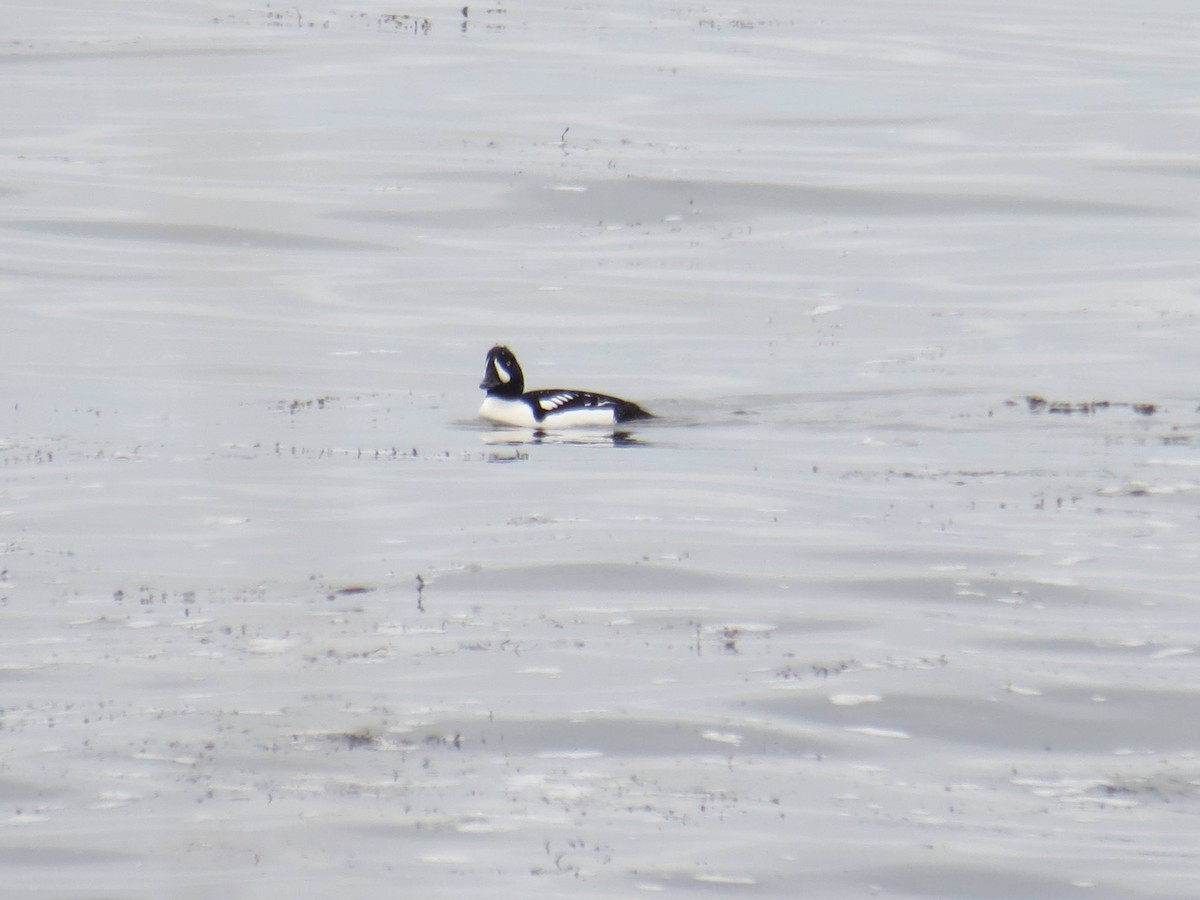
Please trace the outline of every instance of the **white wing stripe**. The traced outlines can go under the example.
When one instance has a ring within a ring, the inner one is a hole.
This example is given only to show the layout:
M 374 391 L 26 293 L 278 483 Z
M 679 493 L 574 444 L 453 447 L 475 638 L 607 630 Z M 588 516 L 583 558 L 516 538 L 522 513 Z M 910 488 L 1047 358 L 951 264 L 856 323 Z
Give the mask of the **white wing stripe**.
M 546 397 L 538 398 L 538 405 L 545 411 L 552 411 L 562 406 L 567 403 L 577 395 L 568 392 L 564 392 Z

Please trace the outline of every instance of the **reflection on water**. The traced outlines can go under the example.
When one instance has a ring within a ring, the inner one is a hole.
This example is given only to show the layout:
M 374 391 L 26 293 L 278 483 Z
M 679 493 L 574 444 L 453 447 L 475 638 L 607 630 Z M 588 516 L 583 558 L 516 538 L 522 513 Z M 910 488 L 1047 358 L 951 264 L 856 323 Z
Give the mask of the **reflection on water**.
M 499 428 L 481 435 L 481 440 L 488 445 L 515 446 L 530 444 L 546 444 L 625 447 L 637 446 L 644 447 L 653 446 L 652 442 L 637 436 L 633 431 L 600 429 L 594 430 L 578 428 L 555 430 L 512 428 Z

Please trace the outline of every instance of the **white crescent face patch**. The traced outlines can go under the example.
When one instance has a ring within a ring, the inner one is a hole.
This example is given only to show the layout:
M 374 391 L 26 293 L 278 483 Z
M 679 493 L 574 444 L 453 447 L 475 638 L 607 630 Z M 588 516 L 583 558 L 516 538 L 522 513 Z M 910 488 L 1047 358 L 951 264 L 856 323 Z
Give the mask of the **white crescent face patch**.
M 497 376 L 502 383 L 506 384 L 511 381 L 511 376 L 501 363 L 499 359 L 493 359 L 493 367 Z

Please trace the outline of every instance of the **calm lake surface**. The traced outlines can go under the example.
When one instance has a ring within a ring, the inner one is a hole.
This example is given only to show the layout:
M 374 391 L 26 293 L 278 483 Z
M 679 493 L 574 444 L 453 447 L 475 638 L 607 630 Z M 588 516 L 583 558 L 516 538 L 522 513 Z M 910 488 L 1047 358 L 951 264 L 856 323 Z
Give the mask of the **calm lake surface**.
M 415 5 L 141 2 L 10 8 L 0 69 L 6 112 L 0 143 L 0 375 L 0 873 L 6 898 L 598 897 L 1191 898 L 1200 893 L 1200 418 L 1195 359 L 1200 340 L 1200 23 L 1193 3 L 844 3 Z M 660 416 L 623 434 L 532 435 L 477 420 L 485 351 L 499 341 L 516 350 L 531 387 L 584 387 L 630 397 Z

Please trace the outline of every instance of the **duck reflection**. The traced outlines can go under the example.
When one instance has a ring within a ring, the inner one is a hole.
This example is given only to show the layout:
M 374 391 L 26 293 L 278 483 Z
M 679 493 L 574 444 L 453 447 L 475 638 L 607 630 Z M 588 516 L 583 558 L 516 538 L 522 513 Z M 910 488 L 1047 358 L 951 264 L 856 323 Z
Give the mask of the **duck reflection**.
M 568 430 L 505 428 L 487 432 L 481 435 L 482 442 L 491 446 L 515 446 L 545 444 L 626 447 L 639 446 L 650 446 L 649 442 L 637 437 L 631 431 L 603 429 L 591 430 L 575 428 Z

